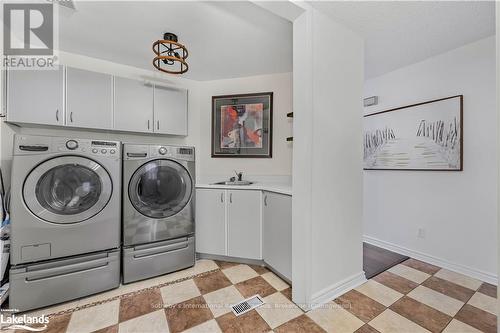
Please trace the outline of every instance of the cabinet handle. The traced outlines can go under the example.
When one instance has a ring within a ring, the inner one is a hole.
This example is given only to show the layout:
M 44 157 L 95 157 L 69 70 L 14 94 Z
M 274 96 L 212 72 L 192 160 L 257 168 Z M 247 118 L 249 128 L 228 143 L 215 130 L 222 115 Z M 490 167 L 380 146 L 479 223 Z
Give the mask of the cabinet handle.
M 70 112 L 70 122 L 73 122 L 73 112 Z
M 224 202 L 223 198 L 224 192 L 223 194 L 222 192 L 220 198 L 222 204 Z
M 56 120 L 58 123 L 59 119 L 59 111 L 60 110 L 56 109 Z
M 232 193 L 230 193 L 230 203 L 232 203 Z
M 264 198 L 264 205 L 267 206 L 267 195 L 265 195 Z
M 157 122 L 157 130 L 159 130 L 159 119 Z
M 150 120 L 148 120 L 147 123 L 147 128 L 149 131 L 150 127 Z

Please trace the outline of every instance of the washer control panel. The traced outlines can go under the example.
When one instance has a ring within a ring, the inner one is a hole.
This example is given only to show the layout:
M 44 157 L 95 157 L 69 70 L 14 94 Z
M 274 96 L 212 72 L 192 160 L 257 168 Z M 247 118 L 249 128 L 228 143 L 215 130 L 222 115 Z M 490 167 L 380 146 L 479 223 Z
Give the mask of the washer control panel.
M 55 151 L 64 152 L 85 153 L 83 154 L 93 155 L 115 157 L 115 158 L 120 156 L 119 152 L 120 150 L 120 143 L 116 141 L 107 141 L 87 139 L 54 138 L 53 145 Z
M 94 154 L 108 156 L 112 157 L 116 155 L 117 155 L 117 151 L 119 150 L 119 144 L 118 142 L 108 141 L 99 141 L 93 140 L 91 141 L 92 153 Z
M 15 135 L 14 140 L 14 154 L 19 155 L 40 154 L 57 153 L 80 154 L 93 156 L 97 155 L 116 159 L 121 157 L 121 143 L 118 141 L 107 141 L 101 140 L 85 139 L 31 135 Z

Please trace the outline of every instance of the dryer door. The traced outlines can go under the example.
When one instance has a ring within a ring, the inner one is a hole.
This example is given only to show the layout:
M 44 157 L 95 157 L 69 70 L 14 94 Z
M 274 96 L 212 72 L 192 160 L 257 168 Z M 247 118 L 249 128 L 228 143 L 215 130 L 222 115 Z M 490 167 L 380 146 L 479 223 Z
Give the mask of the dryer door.
M 193 190 L 193 182 L 187 170 L 180 164 L 174 161 L 166 159 L 157 159 L 144 164 L 135 171 L 130 180 L 128 190 L 130 201 L 135 209 L 142 214 L 148 217 L 156 219 L 166 218 L 174 215 L 181 211 L 189 202 L 191 198 Z
M 23 195 L 25 203 L 32 213 L 45 221 L 60 224 L 65 224 L 82 222 L 98 214 L 110 200 L 113 188 L 110 176 L 103 166 L 90 159 L 78 156 L 61 156 L 43 162 L 33 169 L 26 179 L 23 189 Z

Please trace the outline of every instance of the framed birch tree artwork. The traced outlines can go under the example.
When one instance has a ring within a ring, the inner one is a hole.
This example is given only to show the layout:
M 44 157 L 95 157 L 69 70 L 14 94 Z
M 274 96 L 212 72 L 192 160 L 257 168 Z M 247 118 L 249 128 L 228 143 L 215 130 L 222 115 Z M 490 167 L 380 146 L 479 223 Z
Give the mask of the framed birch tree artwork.
M 463 171 L 463 94 L 372 113 L 364 116 L 364 170 L 421 170 L 444 171 Z

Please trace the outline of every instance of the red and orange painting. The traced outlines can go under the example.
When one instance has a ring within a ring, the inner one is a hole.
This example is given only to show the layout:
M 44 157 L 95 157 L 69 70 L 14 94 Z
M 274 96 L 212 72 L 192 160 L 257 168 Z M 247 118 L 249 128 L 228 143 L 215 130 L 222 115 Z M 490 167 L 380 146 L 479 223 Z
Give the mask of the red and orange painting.
M 221 119 L 220 136 L 220 148 L 262 148 L 263 120 L 264 107 L 263 103 L 257 103 L 253 104 L 222 105 L 220 115 Z
M 233 95 L 212 96 L 212 136 L 211 145 L 212 157 L 272 158 L 272 126 L 273 92 L 265 92 L 261 93 L 256 93 Z

